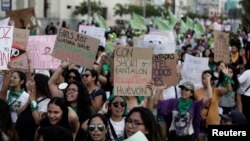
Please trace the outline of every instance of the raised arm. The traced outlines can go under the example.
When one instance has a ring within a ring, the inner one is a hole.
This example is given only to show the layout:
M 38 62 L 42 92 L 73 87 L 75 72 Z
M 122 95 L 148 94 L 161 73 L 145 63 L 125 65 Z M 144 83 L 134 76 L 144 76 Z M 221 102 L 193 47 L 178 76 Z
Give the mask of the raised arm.
M 73 139 L 75 140 L 78 130 L 80 126 L 79 120 L 77 115 L 74 110 L 70 107 L 68 107 L 68 111 L 69 109 L 68 113 L 69 115 L 68 116 L 71 129 L 71 131 L 73 135 Z
M 11 70 L 5 70 L 3 71 L 4 75 L 2 88 L 0 92 L 0 99 L 4 100 L 5 101 L 6 101 L 7 95 L 7 91 L 9 87 L 9 84 L 11 76 Z
M 69 64 L 69 59 L 68 59 L 62 63 L 59 68 L 55 71 L 51 77 L 48 82 L 49 87 L 52 97 L 63 97 L 63 95 L 62 91 L 58 89 L 57 82 L 60 78 L 61 75 L 65 69 L 67 69 L 70 63 Z
M 222 70 L 224 77 L 225 75 L 223 82 L 225 86 L 226 84 L 226 88 L 220 87 L 220 92 L 222 95 L 228 93 L 226 92 L 232 91 L 232 85 L 230 85 L 234 83 L 232 79 L 232 75 L 229 74 L 228 69 L 229 68 L 225 68 Z

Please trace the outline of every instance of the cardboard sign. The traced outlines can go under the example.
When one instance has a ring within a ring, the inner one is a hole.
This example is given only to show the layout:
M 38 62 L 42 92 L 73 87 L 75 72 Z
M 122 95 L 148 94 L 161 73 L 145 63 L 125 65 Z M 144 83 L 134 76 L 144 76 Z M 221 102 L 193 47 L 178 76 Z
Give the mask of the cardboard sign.
M 151 80 L 152 74 L 152 49 L 146 48 L 124 47 L 117 47 L 114 52 L 114 93 L 115 95 L 132 96 L 149 96 L 151 95 L 150 91 L 146 86 L 147 82 Z
M 10 55 L 11 66 L 14 68 L 23 68 L 23 63 L 26 58 L 26 49 L 29 37 L 30 30 L 29 32 L 29 30 L 14 28 L 13 37 L 13 42 L 11 50 L 11 57 Z
M 10 60 L 10 56 L 12 44 L 13 38 L 13 27 L 9 26 L 0 26 L 0 70 L 6 70 L 7 68 L 8 63 Z
M 18 28 L 25 28 L 29 25 L 37 25 L 37 24 L 34 8 L 25 8 L 27 9 L 23 9 L 11 11 L 6 11 L 6 16 L 11 18 L 15 23 L 15 27 Z
M 178 79 L 177 66 L 177 55 L 173 54 L 159 54 L 157 55 L 153 55 L 153 66 L 152 77 L 156 86 L 162 86 L 165 84 L 167 84 L 169 86 L 174 86 L 178 83 Z
M 63 28 L 59 28 L 58 31 L 56 40 L 53 52 L 52 51 L 52 56 L 53 56 L 59 59 L 64 60 L 69 57 L 70 62 L 75 64 L 78 65 L 82 65 L 87 68 L 92 69 L 95 59 L 96 55 L 99 45 L 99 39 L 85 35 L 79 33 L 72 30 L 67 29 Z
M 230 61 L 230 57 L 229 42 L 229 38 L 227 33 L 216 31 L 214 31 L 215 46 L 214 51 L 214 59 L 217 63 L 217 61 L 222 61 L 226 63 L 229 63 Z
M 150 48 L 154 49 L 153 50 L 153 54 L 170 54 L 175 53 L 176 45 L 176 44 L 173 32 L 163 32 L 166 34 L 149 34 L 144 36 L 144 39 L 142 43 L 141 42 L 141 47 Z
M 43 36 L 30 36 L 29 39 L 28 46 L 28 50 L 29 58 L 31 59 L 32 63 L 32 67 L 35 69 L 54 69 L 59 67 L 61 61 L 51 56 L 52 50 L 53 50 L 56 38 L 56 35 L 47 35 Z
M 195 84 L 193 85 L 200 86 L 201 84 L 201 76 L 203 71 L 209 69 L 208 64 L 208 58 L 195 57 L 191 55 L 187 54 L 185 54 L 185 58 L 184 63 L 182 69 L 182 77 L 181 84 L 186 81 L 190 81 Z
M 105 48 L 106 44 L 105 31 L 105 30 L 106 29 L 92 26 L 80 25 L 79 28 L 79 33 L 85 34 L 90 36 L 95 37 L 99 39 L 100 39 L 100 45 L 104 46 Z

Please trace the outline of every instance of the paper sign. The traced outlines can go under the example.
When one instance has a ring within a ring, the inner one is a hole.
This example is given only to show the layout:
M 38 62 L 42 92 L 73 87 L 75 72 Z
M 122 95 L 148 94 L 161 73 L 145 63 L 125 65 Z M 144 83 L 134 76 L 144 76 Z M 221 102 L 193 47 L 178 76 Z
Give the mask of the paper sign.
M 152 49 L 147 48 L 125 47 L 117 47 L 114 52 L 114 93 L 115 95 L 132 96 L 149 96 L 151 95 L 150 91 L 146 86 L 147 82 L 151 80 L 152 74 Z
M 188 54 L 185 54 L 185 59 L 182 70 L 182 78 L 181 83 L 185 82 L 186 81 L 190 81 L 196 85 L 201 85 L 201 76 L 203 71 L 209 69 L 208 64 L 208 58 L 195 57 Z
M 59 67 L 60 65 L 61 60 L 55 58 L 51 56 L 52 50 L 53 50 L 56 38 L 56 35 L 47 35 L 43 36 L 31 36 L 29 37 L 28 48 L 29 59 L 30 58 L 32 62 L 32 67 L 35 69 L 54 69 Z
M 26 49 L 29 37 L 30 30 L 29 32 L 29 30 L 14 28 L 13 37 L 13 42 L 11 50 L 11 54 L 10 58 L 11 62 L 11 66 L 14 68 L 23 68 L 23 63 L 26 58 Z
M 149 34 L 144 36 L 144 38 L 143 42 L 141 46 L 147 48 L 152 48 L 153 50 L 153 54 L 170 54 L 175 53 L 176 45 L 175 39 L 173 33 L 174 32 L 167 32 L 167 34 L 163 35 Z
M 165 84 L 167 84 L 169 86 L 175 86 L 178 82 L 177 64 L 177 55 L 173 54 L 160 54 L 156 55 L 153 55 L 153 66 L 152 77 L 156 86 L 162 86 Z
M 9 24 L 9 22 L 10 18 L 8 18 L 10 17 L 6 18 L 0 21 L 0 25 L 3 26 L 8 26 Z
M 214 31 L 215 46 L 214 51 L 214 59 L 217 63 L 217 61 L 222 61 L 226 63 L 230 63 L 230 57 L 229 42 L 229 38 L 227 33 L 216 31 Z
M 9 26 L 0 26 L 0 70 L 5 70 L 7 69 L 7 65 L 10 60 L 10 56 L 12 44 L 13 38 L 13 27 Z
M 58 31 L 56 40 L 53 52 L 52 51 L 52 56 L 53 56 L 59 59 L 64 60 L 69 57 L 70 62 L 75 64 L 78 65 L 82 65 L 87 68 L 92 69 L 95 59 L 96 55 L 99 45 L 99 39 L 85 35 L 79 33 L 72 30 L 67 29 L 63 28 L 59 28 Z
M 139 130 L 140 131 L 138 131 L 133 135 L 127 139 L 123 141 L 148 141 L 148 140 L 144 134 Z
M 104 46 L 105 48 L 106 44 L 105 31 L 105 30 L 106 29 L 92 26 L 80 25 L 79 28 L 79 33 L 85 34 L 90 36 L 95 37 L 99 39 L 100 39 L 100 45 Z
M 216 22 L 212 25 L 214 26 L 214 31 L 222 31 L 222 25 Z
M 34 8 L 25 8 L 27 9 L 23 9 L 11 11 L 6 11 L 6 16 L 11 18 L 15 23 L 15 27 L 18 28 L 25 28 L 29 25 L 37 25 L 37 24 Z

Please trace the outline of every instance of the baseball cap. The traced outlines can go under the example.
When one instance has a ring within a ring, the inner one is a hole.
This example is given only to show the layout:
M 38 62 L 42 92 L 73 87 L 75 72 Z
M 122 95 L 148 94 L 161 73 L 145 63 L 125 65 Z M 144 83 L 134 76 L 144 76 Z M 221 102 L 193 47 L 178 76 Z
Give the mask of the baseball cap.
M 233 124 L 242 125 L 246 124 L 247 122 L 246 123 L 246 118 L 244 114 L 238 111 L 232 111 L 227 114 L 224 114 L 220 115 L 223 121 L 224 120 L 228 120 L 232 121 Z
M 180 88 L 185 88 L 190 90 L 193 91 L 195 90 L 195 87 L 193 83 L 188 81 L 186 82 L 182 83 L 184 84 L 179 85 Z

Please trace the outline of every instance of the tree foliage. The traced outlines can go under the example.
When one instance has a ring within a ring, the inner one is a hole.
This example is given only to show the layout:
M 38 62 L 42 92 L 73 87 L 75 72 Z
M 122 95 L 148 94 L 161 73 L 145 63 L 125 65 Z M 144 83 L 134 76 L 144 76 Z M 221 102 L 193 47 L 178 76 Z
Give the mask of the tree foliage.
M 72 15 L 74 16 L 81 15 L 83 16 L 88 14 L 88 8 L 89 6 L 87 1 L 86 0 L 84 1 L 73 11 Z M 91 1 L 90 3 L 91 9 L 91 13 L 92 17 L 95 13 L 97 14 L 101 14 L 103 9 L 101 6 L 100 0 L 99 2 Z
M 241 0 L 240 3 L 241 4 L 243 9 L 241 18 L 243 29 L 246 31 L 250 31 L 250 14 L 249 16 L 250 10 L 250 1 L 248 0 Z
M 140 15 L 143 15 L 143 6 L 135 5 L 123 5 L 118 3 L 118 4 L 115 5 L 114 10 L 114 16 L 121 16 L 130 14 L 130 15 L 134 12 Z M 165 5 L 161 6 L 156 6 L 151 4 L 147 4 L 146 7 L 146 17 L 158 16 L 165 15 L 167 12 L 167 8 L 168 10 L 169 5 L 167 2 Z

